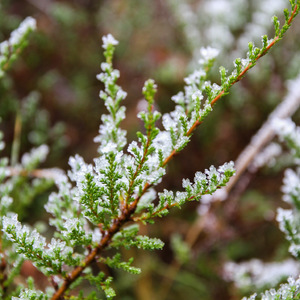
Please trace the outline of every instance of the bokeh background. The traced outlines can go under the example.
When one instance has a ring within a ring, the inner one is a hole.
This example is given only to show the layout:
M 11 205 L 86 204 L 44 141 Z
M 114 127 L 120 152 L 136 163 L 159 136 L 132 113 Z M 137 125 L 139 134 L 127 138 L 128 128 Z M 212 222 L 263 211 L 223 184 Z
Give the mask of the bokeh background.
M 173 109 L 174 105 L 170 99 L 183 88 L 185 76 L 197 67 L 200 47 L 214 46 L 221 52 L 210 75 L 211 81 L 219 83 L 218 67 L 222 64 L 231 71 L 233 59 L 246 56 L 248 42 L 253 40 L 260 45 L 260 36 L 267 33 L 271 38 L 273 33 L 271 17 L 276 12 L 282 21 L 282 9 L 289 6 L 288 1 L 228 0 L 186 0 L 182 1 L 170 0 L 82 0 L 66 1 L 32 0 L 16 1 L 2 0 L 0 8 L 0 41 L 5 40 L 27 15 L 37 19 L 37 31 L 31 34 L 29 45 L 0 82 L 0 115 L 2 119 L 1 128 L 5 135 L 6 155 L 10 156 L 11 148 L 14 138 L 14 128 L 17 112 L 23 115 L 20 155 L 45 142 L 51 149 L 48 159 L 42 167 L 59 167 L 67 171 L 69 157 L 78 153 L 89 163 L 97 156 L 97 146 L 92 139 L 97 135 L 101 114 L 106 112 L 98 96 L 102 84 L 96 80 L 103 57 L 100 37 L 111 32 L 119 42 L 116 52 L 114 66 L 122 72 L 119 83 L 128 94 L 126 100 L 127 117 L 121 126 L 128 130 L 128 141 L 134 139 L 136 130 L 143 130 L 143 126 L 136 117 L 144 81 L 152 77 L 158 85 L 156 108 L 164 113 Z M 252 286 L 241 290 L 236 288 L 233 283 L 224 279 L 223 264 L 228 261 L 241 262 L 255 257 L 266 261 L 280 261 L 286 258 L 288 245 L 279 229 L 275 220 L 276 207 L 282 206 L 280 187 L 282 179 L 282 171 L 292 161 L 285 155 L 275 165 L 263 168 L 254 173 L 246 172 L 225 202 L 215 204 L 190 251 L 176 245 L 186 238 L 198 219 L 198 203 L 190 203 L 180 210 L 174 209 L 168 217 L 159 220 L 153 225 L 141 229 L 142 233 L 161 238 L 166 244 L 162 251 L 144 252 L 136 250 L 124 251 L 124 257 L 134 256 L 136 265 L 142 268 L 142 275 L 136 276 L 104 270 L 109 274 L 116 277 L 115 288 L 118 294 L 117 299 L 239 299 L 253 290 Z M 284 38 L 242 81 L 232 88 L 231 92 L 216 105 L 213 112 L 198 129 L 188 147 L 168 165 L 168 174 L 158 188 L 180 189 L 183 177 L 192 179 L 195 172 L 236 159 L 272 111 L 285 96 L 287 80 L 295 78 L 300 71 L 300 22 L 299 17 Z M 30 224 L 49 218 L 42 208 L 51 188 L 31 201 L 23 211 L 23 219 Z M 299 124 L 300 115 L 298 111 L 292 118 Z

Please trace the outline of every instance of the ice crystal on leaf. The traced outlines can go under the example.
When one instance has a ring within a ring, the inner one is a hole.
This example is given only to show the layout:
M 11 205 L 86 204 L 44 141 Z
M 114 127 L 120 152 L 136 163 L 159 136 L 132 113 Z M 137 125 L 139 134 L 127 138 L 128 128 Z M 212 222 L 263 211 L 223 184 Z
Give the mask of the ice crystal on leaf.
M 102 46 L 105 50 L 106 49 L 111 45 L 115 46 L 116 44 L 117 46 L 118 42 L 111 34 L 106 35 L 108 36 L 103 36 L 102 41 L 103 39 L 103 44 Z
M 226 280 L 230 280 L 234 281 L 235 285 L 240 288 L 245 288 L 253 286 L 257 288 L 262 288 L 265 286 L 274 286 L 280 282 L 283 278 L 287 278 L 290 276 L 297 276 L 299 271 L 299 263 L 293 259 L 288 259 L 284 261 L 280 262 L 264 263 L 257 259 L 253 259 L 246 262 L 239 263 L 229 262 L 225 264 L 224 269 L 224 277 Z
M 44 162 L 49 152 L 49 149 L 47 145 L 42 145 L 37 148 L 33 149 L 32 149 L 30 153 L 27 153 L 22 156 L 21 162 L 25 169 L 30 170 L 34 169 L 39 163 Z
M 7 68 L 12 61 L 14 61 L 21 51 L 26 45 L 27 39 L 30 32 L 36 30 L 36 21 L 33 17 L 28 17 L 22 21 L 18 28 L 13 31 L 10 36 L 8 40 L 0 43 L 0 77 L 2 77 Z
M 296 280 L 291 277 L 288 278 L 288 283 L 283 284 L 282 283 L 278 289 L 279 290 L 271 289 L 266 291 L 261 295 L 260 299 L 263 300 L 273 300 L 282 299 L 289 300 L 298 299 L 299 295 L 300 282 L 300 278 L 296 279 Z M 255 300 L 257 295 L 256 293 L 248 298 L 245 297 L 241 300 Z
M 203 58 L 199 61 L 201 65 L 203 62 L 215 59 L 219 54 L 219 50 L 215 48 L 209 47 L 205 47 L 207 48 L 202 48 L 200 49 L 200 53 L 202 57 Z

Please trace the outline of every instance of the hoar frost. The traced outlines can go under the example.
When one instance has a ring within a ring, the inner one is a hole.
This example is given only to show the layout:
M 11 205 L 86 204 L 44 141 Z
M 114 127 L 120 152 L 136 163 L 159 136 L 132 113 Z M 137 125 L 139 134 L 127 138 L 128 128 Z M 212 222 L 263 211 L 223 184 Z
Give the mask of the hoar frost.
M 109 45 L 117 45 L 119 42 L 110 34 L 106 35 L 108 36 L 103 36 L 102 41 L 103 39 L 103 43 L 102 47 L 105 49 L 107 49 Z

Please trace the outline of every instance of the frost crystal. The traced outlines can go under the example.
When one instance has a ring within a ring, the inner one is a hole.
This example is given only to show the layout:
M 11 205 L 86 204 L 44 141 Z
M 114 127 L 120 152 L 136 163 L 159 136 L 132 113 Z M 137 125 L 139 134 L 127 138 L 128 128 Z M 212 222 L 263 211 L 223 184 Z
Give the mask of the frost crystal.
M 109 45 L 117 45 L 118 43 L 118 41 L 110 34 L 106 35 L 108 36 L 103 36 L 102 40 L 103 42 L 102 48 L 103 47 L 105 49 L 107 49 Z
M 37 148 L 32 149 L 30 153 L 25 153 L 22 158 L 21 160 L 22 164 L 25 168 L 29 168 L 29 167 L 37 165 L 39 163 L 44 162 L 49 152 L 49 147 L 46 145 L 42 145 Z
M 200 50 L 200 52 L 202 59 L 199 60 L 199 63 L 202 64 L 204 64 L 203 63 L 216 58 L 219 54 L 219 50 L 215 48 L 209 47 L 205 47 L 207 48 L 202 47 Z
M 260 168 L 266 165 L 271 166 L 273 166 L 276 162 L 275 158 L 279 156 L 282 152 L 282 150 L 279 144 L 275 143 L 271 143 L 262 151 L 258 154 L 256 156 L 253 162 L 255 168 Z
M 5 42 L 0 43 L 0 53 L 4 53 L 8 51 L 9 47 L 9 45 L 18 45 L 26 34 L 27 34 L 28 31 L 37 29 L 36 28 L 36 21 L 35 19 L 31 17 L 26 17 L 28 18 L 24 19 L 17 29 L 12 32 L 10 37 L 8 41 L 3 41 Z
M 299 135 L 299 129 L 297 134 L 296 126 L 294 122 L 290 119 L 284 119 L 286 120 L 278 119 L 274 119 L 272 124 L 275 130 L 277 131 L 280 136 L 292 136 Z
M 268 263 L 264 263 L 257 259 L 253 259 L 246 262 L 241 263 L 237 263 L 229 262 L 224 265 L 223 275 L 226 280 L 234 281 L 235 285 L 240 288 L 244 288 L 248 286 L 254 286 L 257 288 L 261 288 L 267 285 L 273 286 L 277 284 L 285 277 L 292 276 L 297 276 L 299 271 L 300 266 L 298 262 L 292 259 L 288 259 L 284 261 L 280 262 Z
M 286 221 L 291 222 L 289 221 L 293 221 L 293 212 L 294 211 L 285 209 L 279 208 L 278 207 L 276 220 L 279 222 L 280 226 L 284 226 L 284 222 Z
M 12 32 L 9 41 L 12 45 L 17 45 L 21 40 L 26 33 L 30 30 L 35 30 L 36 28 L 36 21 L 35 19 L 31 17 L 27 17 L 20 25 L 17 29 Z
M 283 181 L 284 185 L 282 187 L 282 192 L 284 193 L 283 200 L 289 203 L 293 203 L 293 199 L 300 197 L 300 168 L 298 168 L 297 172 L 294 171 L 288 168 L 285 172 Z
M 102 235 L 99 228 L 95 228 L 92 234 L 92 241 L 95 243 L 99 243 L 102 237 Z

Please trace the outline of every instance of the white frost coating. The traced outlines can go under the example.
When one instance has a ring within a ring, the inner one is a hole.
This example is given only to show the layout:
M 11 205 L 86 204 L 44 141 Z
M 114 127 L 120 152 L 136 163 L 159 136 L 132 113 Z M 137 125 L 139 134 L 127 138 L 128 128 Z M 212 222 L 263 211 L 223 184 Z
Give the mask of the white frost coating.
M 203 93 L 199 90 L 198 90 L 192 94 L 192 100 L 196 101 L 197 100 L 201 100 L 205 97 L 201 94 Z
M 10 45 L 14 46 L 19 44 L 23 38 L 29 31 L 37 29 L 36 28 L 36 21 L 35 19 L 31 17 L 26 17 L 23 21 L 19 26 L 19 27 L 12 32 L 8 41 L 3 41 L 0 45 L 0 53 L 7 53 Z
M 224 16 L 228 14 L 232 15 L 230 9 L 231 8 L 227 0 L 212 0 L 210 1 L 206 1 L 203 8 L 204 9 L 206 13 L 211 14 L 213 11 L 213 14 L 220 17 Z
M 142 158 L 143 154 L 143 149 L 140 147 L 139 146 L 137 142 L 136 141 L 132 141 L 129 145 L 127 151 L 135 157 L 136 157 L 136 156 L 135 152 L 139 154 Z
M 274 286 L 284 277 L 292 276 L 296 276 L 299 274 L 300 266 L 299 262 L 292 259 L 288 259 L 284 261 L 280 262 L 268 263 L 264 263 L 257 259 L 253 259 L 243 263 L 238 264 L 233 262 L 228 262 L 224 265 L 223 272 L 224 279 L 234 281 L 235 285 L 240 288 L 244 288 L 253 285 L 258 288 L 268 285 Z
M 164 127 L 168 132 L 171 128 L 176 128 L 177 124 L 177 116 L 174 111 L 172 115 L 168 113 L 164 114 L 162 118 L 162 122 Z
M 287 85 L 288 90 L 288 94 L 284 99 L 269 116 L 268 119 L 262 126 L 256 134 L 252 137 L 251 141 L 239 156 L 235 162 L 236 172 L 236 176 L 231 178 L 225 189 L 229 192 L 235 184 L 238 179 L 241 175 L 251 164 L 256 156 L 266 144 L 270 142 L 275 135 L 274 125 L 275 127 L 279 124 L 275 120 L 289 117 L 296 111 L 300 104 L 300 75 L 294 79 L 289 81 Z M 247 64 L 247 61 L 244 63 Z
M 280 230 L 286 233 L 285 222 L 287 222 L 292 223 L 294 219 L 293 212 L 293 211 L 289 209 L 290 210 L 279 208 L 277 210 L 277 214 L 276 219 L 279 224 L 279 226 Z M 289 239 L 290 239 L 289 235 L 287 235 L 286 238 Z
M 172 101 L 173 101 L 177 104 L 183 104 L 185 101 L 184 93 L 181 91 L 179 93 L 171 97 Z
M 35 30 L 36 28 L 36 21 L 35 19 L 31 17 L 27 17 L 19 26 L 17 29 L 12 32 L 10 37 L 9 42 L 10 43 L 13 45 L 17 45 L 21 40 L 26 33 L 30 30 Z
M 12 299 L 13 300 L 20 300 L 37 299 L 46 299 L 44 298 L 39 298 L 44 294 L 40 291 L 37 291 L 31 290 L 27 288 L 21 291 L 20 296 L 21 297 L 17 297 L 13 296 Z
M 227 171 L 234 171 L 234 162 L 232 161 L 228 162 L 227 162 L 222 165 L 218 167 L 218 172 L 223 173 L 225 173 Z
M 293 203 L 293 197 L 299 198 L 300 200 L 300 168 L 297 168 L 297 173 L 290 169 L 287 169 L 285 172 L 283 181 L 282 192 L 284 193 L 283 200 L 289 203 Z
M 109 71 L 111 69 L 111 65 L 109 63 L 103 62 L 102 62 L 100 66 L 101 70 L 104 72 Z M 100 93 L 103 92 L 101 89 Z
M 103 43 L 102 47 L 105 49 L 107 49 L 109 45 L 118 45 L 119 42 L 110 34 L 106 35 L 108 36 L 103 36 L 102 39 Z
M 208 179 L 212 179 L 215 175 L 216 177 L 219 182 L 220 178 L 220 174 L 217 171 L 215 167 L 216 166 L 211 165 L 213 166 L 210 166 L 210 168 L 205 170 L 205 174 L 207 175 Z
M 188 76 L 189 77 L 184 78 L 185 83 L 189 85 L 196 84 L 198 84 L 201 78 L 206 76 L 206 74 L 204 70 L 200 69 L 198 70 L 196 70 Z
M 177 141 L 176 146 L 175 144 L 175 149 L 179 149 L 184 146 L 188 142 L 190 138 L 187 136 L 181 136 Z
M 99 243 L 102 237 L 102 235 L 99 228 L 97 227 L 96 227 L 93 232 L 92 235 L 92 241 L 95 243 Z
M 11 213 L 8 217 L 4 216 L 3 219 L 3 230 L 7 236 L 10 240 L 17 243 L 18 245 L 21 240 L 22 242 L 19 247 L 23 248 L 25 246 L 22 244 L 32 244 L 33 249 L 41 249 L 45 248 L 46 244 L 46 239 L 42 236 L 34 229 L 33 231 L 28 227 L 24 225 L 23 227 L 19 221 L 18 222 L 17 214 Z M 12 233 L 7 232 L 12 230 Z M 15 233 L 16 237 L 13 237 Z
M 289 283 L 281 284 L 279 289 L 276 291 L 275 289 L 271 289 L 264 292 L 261 296 L 261 300 L 266 300 L 285 299 L 293 299 L 295 294 L 295 291 L 298 291 L 300 287 L 300 280 L 299 276 L 297 280 L 293 279 L 295 278 L 289 277 L 287 281 Z M 248 298 L 245 297 L 241 300 L 255 300 L 256 298 L 256 294 L 255 294 Z
M 165 131 L 161 131 L 155 138 L 153 141 L 153 146 L 157 149 L 161 149 L 163 154 L 163 155 L 164 160 L 167 156 L 168 157 L 172 150 L 172 142 L 170 134 L 170 132 Z
M 260 168 L 267 165 L 268 166 L 272 166 L 276 163 L 276 159 L 275 158 L 277 157 L 282 153 L 282 149 L 280 145 L 276 143 L 270 143 L 264 150 L 259 153 L 258 154 L 254 159 L 253 164 L 255 168 Z
M 281 223 L 285 220 L 292 221 L 293 219 L 293 211 L 289 209 L 285 209 L 279 208 L 277 210 L 277 215 L 276 220 L 280 223 Z
M 68 172 L 68 175 L 71 180 L 77 182 L 77 184 L 81 183 L 85 178 L 86 174 L 91 173 L 89 174 L 93 174 L 93 169 L 92 165 L 88 164 L 85 163 L 82 157 L 77 154 L 73 157 L 70 157 L 69 162 L 70 168 L 71 166 L 71 171 Z
M 49 147 L 46 145 L 42 145 L 37 148 L 33 148 L 30 152 L 31 153 L 26 153 L 22 156 L 21 160 L 22 164 L 25 168 L 31 165 L 31 164 L 35 164 L 40 163 L 45 161 L 47 156 L 49 152 Z
M 158 168 L 157 170 L 157 165 L 155 165 L 151 167 L 153 167 L 153 170 L 150 170 L 149 174 L 146 175 L 144 179 L 151 184 L 157 183 L 161 182 L 161 178 L 165 175 L 165 169 L 163 168 Z
M 300 245 L 296 244 L 291 244 L 289 248 L 289 252 L 295 257 L 299 257 L 300 251 Z
M 101 153 L 103 154 L 111 152 L 115 152 L 117 150 L 117 146 L 118 146 L 116 143 L 112 142 L 108 142 L 105 144 L 104 142 L 103 145 L 100 147 L 98 148 L 101 149 Z
M 281 119 L 277 118 L 275 120 L 274 118 L 272 124 L 278 135 L 282 137 L 286 136 L 290 136 L 296 141 L 294 142 L 298 143 L 300 147 L 300 142 L 298 139 L 300 136 L 300 127 L 298 130 L 295 124 L 290 118 L 285 119 Z
M 1 197 L 0 200 L 0 207 L 7 208 L 12 204 L 13 200 L 12 198 L 6 195 L 5 195 Z
M 202 64 L 210 60 L 214 59 L 218 56 L 220 51 L 218 49 L 210 47 L 202 47 L 200 50 L 200 54 L 202 58 L 199 61 L 200 64 Z
M 54 253 L 60 253 L 61 256 L 67 256 L 71 253 L 73 253 L 73 249 L 71 247 L 67 246 L 65 241 L 57 240 L 59 239 L 52 238 L 50 244 L 47 245 L 47 249 L 45 249 L 46 253 L 50 256 L 53 256 Z
M 152 202 L 153 201 L 156 199 L 157 195 L 156 191 L 152 188 L 151 188 L 141 197 L 139 203 L 138 201 L 137 210 L 138 211 L 148 207 Z
M 9 49 L 9 43 L 8 41 L 4 41 L 0 43 L 0 53 L 6 53 Z

